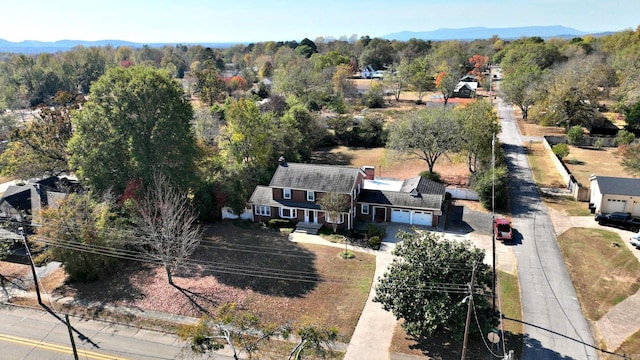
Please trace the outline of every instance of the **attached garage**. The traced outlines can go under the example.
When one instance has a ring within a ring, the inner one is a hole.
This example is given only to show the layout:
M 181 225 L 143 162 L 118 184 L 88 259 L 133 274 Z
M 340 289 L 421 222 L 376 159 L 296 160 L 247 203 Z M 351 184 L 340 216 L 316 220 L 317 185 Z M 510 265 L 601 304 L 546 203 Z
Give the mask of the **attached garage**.
M 398 223 L 403 223 L 410 224 L 411 219 L 411 215 L 409 210 L 401 209 L 392 209 L 391 216 L 391 222 Z
M 627 204 L 625 200 L 613 199 L 608 199 L 607 202 L 607 213 L 618 212 L 625 212 L 626 207 L 626 203 Z
M 431 212 L 427 211 L 414 210 L 400 209 L 392 209 L 391 216 L 391 222 L 425 226 L 432 226 L 433 221 L 433 217 Z
M 433 216 L 431 212 L 423 211 L 413 211 L 412 214 L 412 222 L 411 222 L 413 225 L 432 226 L 433 220 Z

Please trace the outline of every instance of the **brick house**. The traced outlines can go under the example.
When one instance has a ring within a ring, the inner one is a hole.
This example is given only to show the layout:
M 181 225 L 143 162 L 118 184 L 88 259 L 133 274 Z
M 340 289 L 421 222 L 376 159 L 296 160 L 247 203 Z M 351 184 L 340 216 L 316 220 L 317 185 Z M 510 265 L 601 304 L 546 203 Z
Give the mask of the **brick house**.
M 272 219 L 287 219 L 297 222 L 299 226 L 319 229 L 322 225 L 330 225 L 336 220 L 340 229 L 353 229 L 356 221 L 371 222 L 389 222 L 428 226 L 436 226 L 442 213 L 442 205 L 445 198 L 445 185 L 419 177 L 404 180 L 376 179 L 374 166 L 360 168 L 344 166 L 290 163 L 282 161 L 276 170 L 268 186 L 257 186 L 249 201 L 255 222 L 267 222 Z M 328 219 L 317 202 L 324 195 L 331 192 L 347 195 L 350 200 L 350 208 L 337 219 Z

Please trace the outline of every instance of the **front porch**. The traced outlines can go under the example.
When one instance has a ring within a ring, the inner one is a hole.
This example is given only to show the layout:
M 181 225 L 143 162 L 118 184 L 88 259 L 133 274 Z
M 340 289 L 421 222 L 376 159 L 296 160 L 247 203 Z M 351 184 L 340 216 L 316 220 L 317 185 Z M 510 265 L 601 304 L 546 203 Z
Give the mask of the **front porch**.
M 323 225 L 319 223 L 305 222 L 300 221 L 296 225 L 296 227 L 295 232 L 311 234 L 312 235 L 317 235 L 319 231 L 322 227 Z

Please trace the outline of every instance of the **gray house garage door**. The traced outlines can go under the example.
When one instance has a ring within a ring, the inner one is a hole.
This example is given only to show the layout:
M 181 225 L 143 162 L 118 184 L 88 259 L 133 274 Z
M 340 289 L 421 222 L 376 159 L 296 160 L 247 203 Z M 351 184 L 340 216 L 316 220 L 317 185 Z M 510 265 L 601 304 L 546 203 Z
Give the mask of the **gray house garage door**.
M 402 223 L 416 225 L 428 226 L 432 226 L 432 215 L 430 212 L 418 211 L 412 211 L 404 209 L 392 209 L 391 216 L 391 222 L 398 223 Z
M 399 209 L 392 209 L 391 216 L 391 222 L 398 223 L 404 223 L 409 224 L 411 219 L 409 210 Z
M 618 212 L 624 212 L 626 207 L 626 201 L 624 200 L 612 199 L 608 199 L 607 202 L 607 213 Z
M 429 212 L 417 211 L 413 211 L 412 222 L 413 225 L 415 225 L 432 226 L 433 218 L 431 213 Z

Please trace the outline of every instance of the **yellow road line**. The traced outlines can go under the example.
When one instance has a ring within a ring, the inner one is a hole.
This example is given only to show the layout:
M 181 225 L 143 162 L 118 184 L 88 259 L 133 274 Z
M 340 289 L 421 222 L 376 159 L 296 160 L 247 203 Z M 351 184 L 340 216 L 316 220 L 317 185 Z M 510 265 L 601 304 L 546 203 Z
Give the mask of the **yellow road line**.
M 0 340 L 22 345 L 31 346 L 48 350 L 60 352 L 68 354 L 73 354 L 72 347 L 50 343 L 14 336 L 4 334 L 0 334 Z M 127 360 L 124 358 L 98 353 L 81 349 L 77 349 L 78 355 L 88 358 L 99 360 Z

